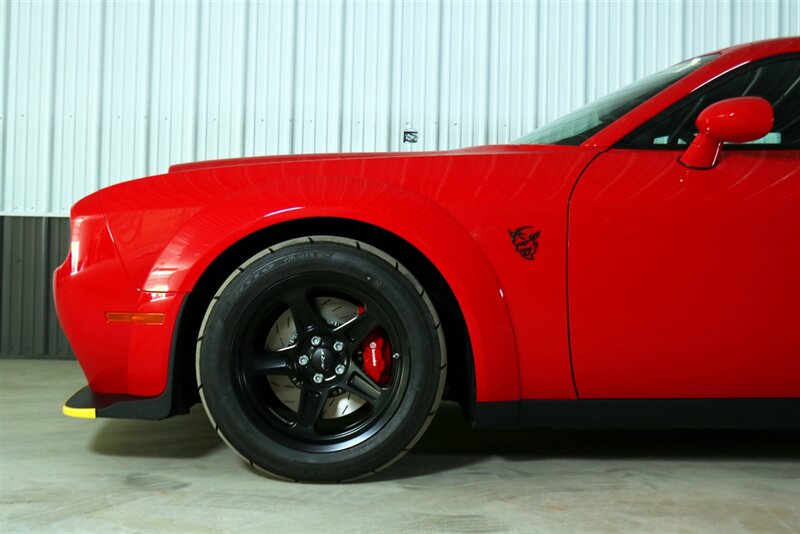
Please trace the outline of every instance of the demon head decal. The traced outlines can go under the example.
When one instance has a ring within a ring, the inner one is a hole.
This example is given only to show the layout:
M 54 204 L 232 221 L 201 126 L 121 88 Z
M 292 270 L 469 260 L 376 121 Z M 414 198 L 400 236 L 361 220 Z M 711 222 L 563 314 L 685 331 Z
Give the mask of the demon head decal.
M 534 231 L 533 226 L 523 226 L 513 230 L 508 230 L 511 239 L 516 251 L 523 259 L 530 260 L 534 260 L 539 245 L 538 240 L 541 231 Z

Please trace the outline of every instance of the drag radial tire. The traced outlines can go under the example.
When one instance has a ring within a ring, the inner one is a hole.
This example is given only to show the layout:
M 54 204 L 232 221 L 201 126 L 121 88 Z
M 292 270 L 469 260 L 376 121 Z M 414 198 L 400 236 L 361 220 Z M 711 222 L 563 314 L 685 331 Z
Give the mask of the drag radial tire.
M 446 357 L 442 327 L 436 311 L 420 283 L 398 261 L 382 251 L 355 240 L 329 236 L 312 236 L 280 243 L 252 257 L 233 272 L 215 294 L 205 314 L 197 340 L 196 361 L 197 382 L 203 405 L 215 430 L 247 463 L 272 475 L 298 481 L 343 481 L 365 476 L 389 465 L 410 449 L 429 424 L 440 402 L 445 377 Z

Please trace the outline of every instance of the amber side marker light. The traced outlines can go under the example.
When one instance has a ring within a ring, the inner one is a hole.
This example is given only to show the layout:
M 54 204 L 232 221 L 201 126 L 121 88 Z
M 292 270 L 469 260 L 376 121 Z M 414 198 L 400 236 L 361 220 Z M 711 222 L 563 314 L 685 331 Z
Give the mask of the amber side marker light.
M 163 324 L 165 321 L 165 313 L 138 313 L 116 312 L 106 312 L 106 318 L 108 322 L 117 323 L 159 324 Z

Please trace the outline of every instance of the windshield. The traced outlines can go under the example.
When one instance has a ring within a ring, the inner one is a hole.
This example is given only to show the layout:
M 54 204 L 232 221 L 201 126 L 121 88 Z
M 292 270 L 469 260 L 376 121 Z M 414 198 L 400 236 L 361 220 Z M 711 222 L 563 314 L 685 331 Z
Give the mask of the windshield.
M 711 54 L 688 60 L 646 77 L 609 94 L 579 109 L 541 127 L 521 138 L 513 141 L 513 144 L 536 144 L 579 145 L 586 140 L 639 105 L 698 68 L 716 58 L 718 54 Z

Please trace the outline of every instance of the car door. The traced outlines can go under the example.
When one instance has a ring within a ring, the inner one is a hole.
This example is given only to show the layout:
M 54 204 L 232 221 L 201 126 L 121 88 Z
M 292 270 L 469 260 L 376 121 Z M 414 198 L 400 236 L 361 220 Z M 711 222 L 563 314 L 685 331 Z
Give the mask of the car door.
M 741 67 L 690 95 L 627 136 L 621 143 L 596 158 L 580 179 L 570 200 L 568 246 L 568 294 L 572 364 L 580 398 L 739 398 L 800 396 L 800 57 L 787 56 Z M 761 96 L 772 103 L 776 120 L 769 135 L 749 145 L 725 146 L 718 164 L 709 170 L 694 170 L 677 161 L 696 133 L 694 122 L 699 112 L 713 102 L 737 96 Z

